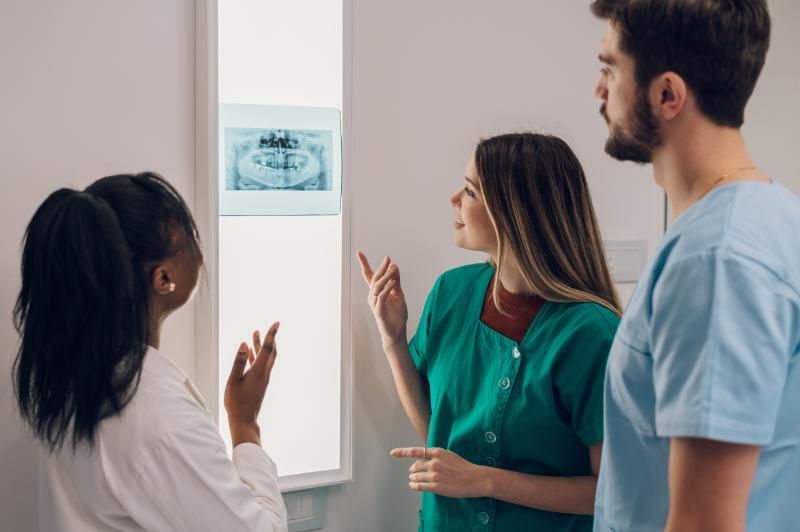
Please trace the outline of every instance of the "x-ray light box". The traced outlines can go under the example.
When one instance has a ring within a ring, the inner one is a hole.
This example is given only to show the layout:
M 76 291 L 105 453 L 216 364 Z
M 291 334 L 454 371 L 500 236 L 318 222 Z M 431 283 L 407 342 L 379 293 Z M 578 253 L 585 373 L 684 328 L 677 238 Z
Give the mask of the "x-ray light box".
M 198 10 L 198 82 L 197 218 L 204 239 L 208 276 L 197 297 L 197 383 L 219 423 L 221 436 L 231 443 L 222 397 L 236 348 L 257 329 L 263 332 L 274 320 L 282 323 L 277 338 L 278 356 L 259 418 L 263 446 L 278 465 L 280 487 L 287 492 L 348 481 L 352 478 L 350 305 L 348 185 L 342 148 L 348 121 L 342 122 L 343 96 L 342 1 L 323 0 L 299 3 L 269 0 L 256 2 L 210 2 Z M 265 62 L 264 50 L 283 50 L 288 39 L 298 43 L 289 54 L 268 54 L 269 68 L 251 68 Z M 265 33 L 259 19 L 288 21 Z

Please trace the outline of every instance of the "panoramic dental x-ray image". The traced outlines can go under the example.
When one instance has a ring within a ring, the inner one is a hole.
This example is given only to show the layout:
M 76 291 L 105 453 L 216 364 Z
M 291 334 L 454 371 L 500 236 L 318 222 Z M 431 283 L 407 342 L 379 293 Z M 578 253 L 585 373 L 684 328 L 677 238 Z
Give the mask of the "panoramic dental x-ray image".
M 324 191 L 332 189 L 330 153 L 331 155 L 332 133 L 327 131 L 286 129 L 228 128 L 226 132 L 227 149 L 226 160 L 226 190 L 263 191 L 287 190 L 296 191 Z

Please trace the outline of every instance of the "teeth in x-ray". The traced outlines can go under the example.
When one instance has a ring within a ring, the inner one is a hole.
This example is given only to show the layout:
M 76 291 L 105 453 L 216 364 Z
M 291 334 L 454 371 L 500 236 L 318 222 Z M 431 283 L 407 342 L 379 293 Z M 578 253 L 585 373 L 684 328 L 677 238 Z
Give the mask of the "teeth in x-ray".
M 254 185 L 269 188 L 289 188 L 307 190 L 314 187 L 320 180 L 320 174 L 326 171 L 323 159 L 323 145 L 317 133 L 297 130 L 254 130 L 251 138 L 237 145 L 236 156 L 236 164 L 240 178 L 250 187 Z

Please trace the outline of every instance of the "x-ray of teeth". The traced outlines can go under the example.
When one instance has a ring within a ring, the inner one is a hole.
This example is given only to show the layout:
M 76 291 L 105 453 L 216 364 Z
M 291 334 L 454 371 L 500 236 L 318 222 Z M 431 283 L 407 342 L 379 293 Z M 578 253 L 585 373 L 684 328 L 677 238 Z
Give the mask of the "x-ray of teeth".
M 328 191 L 332 189 L 331 166 L 332 132 L 328 131 L 289 129 L 226 128 L 226 189 L 246 191 Z
M 228 103 L 219 103 L 219 215 L 224 216 L 320 216 L 341 214 L 342 206 L 342 133 L 341 112 L 335 108 Z

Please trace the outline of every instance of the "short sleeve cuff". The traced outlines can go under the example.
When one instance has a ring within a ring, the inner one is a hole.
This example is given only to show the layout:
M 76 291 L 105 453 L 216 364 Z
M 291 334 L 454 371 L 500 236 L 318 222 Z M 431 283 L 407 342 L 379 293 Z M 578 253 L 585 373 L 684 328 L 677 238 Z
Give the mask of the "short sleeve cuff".
M 699 438 L 738 444 L 763 446 L 768 444 L 772 441 L 774 432 L 773 428 L 762 425 L 725 421 L 720 420 L 711 422 L 696 422 L 681 420 L 659 419 L 656 424 L 657 436 L 665 438 L 680 437 Z
M 576 433 L 579 438 L 586 447 L 590 447 L 598 442 L 603 440 L 604 433 L 603 418 L 599 417 L 582 426 Z
M 416 346 L 416 338 L 413 338 L 411 342 L 409 342 L 408 347 L 409 352 L 411 356 L 412 361 L 417 370 L 422 373 L 424 372 L 424 361 L 422 356 Z

